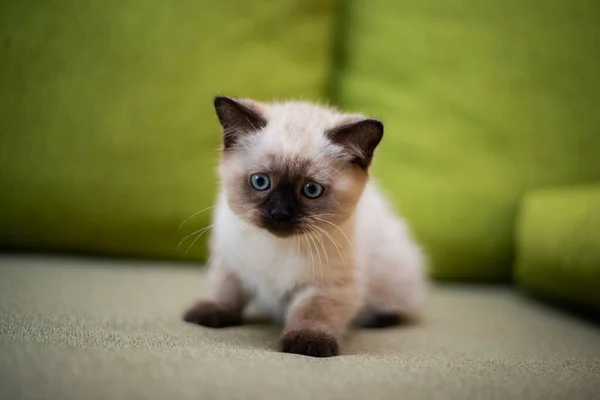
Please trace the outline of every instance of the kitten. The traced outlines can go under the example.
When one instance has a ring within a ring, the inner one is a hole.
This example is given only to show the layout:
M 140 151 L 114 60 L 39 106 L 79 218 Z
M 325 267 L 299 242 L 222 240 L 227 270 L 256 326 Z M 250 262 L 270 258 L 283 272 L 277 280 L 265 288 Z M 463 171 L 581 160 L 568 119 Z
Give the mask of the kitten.
M 383 125 L 379 121 L 303 102 L 264 104 L 255 101 L 216 97 L 213 104 L 223 129 L 223 149 L 219 169 L 221 188 L 215 215 L 211 246 L 213 253 L 209 267 L 209 291 L 205 298 L 187 311 L 184 317 L 186 321 L 212 327 L 225 327 L 241 324 L 243 311 L 252 299 L 274 318 L 283 320 L 285 324 L 280 343 L 282 351 L 318 357 L 338 355 L 340 337 L 351 324 L 375 327 L 393 325 L 403 318 L 415 316 L 421 307 L 426 291 L 423 257 L 403 221 L 397 218 L 367 173 L 375 151 L 383 136 Z

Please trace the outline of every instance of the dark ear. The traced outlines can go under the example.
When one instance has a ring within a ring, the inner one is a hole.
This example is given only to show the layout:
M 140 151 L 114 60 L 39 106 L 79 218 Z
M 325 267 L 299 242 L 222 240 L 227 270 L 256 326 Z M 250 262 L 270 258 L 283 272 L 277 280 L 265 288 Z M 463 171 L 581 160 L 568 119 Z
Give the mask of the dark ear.
M 232 99 L 228 97 L 220 96 L 214 97 L 214 105 L 219 121 L 223 128 L 223 137 L 224 147 L 228 148 L 232 146 L 237 142 L 238 138 L 246 134 L 257 131 L 263 128 L 267 125 L 267 121 L 256 111 L 238 101 Z
M 352 162 L 366 170 L 371 163 L 375 148 L 380 142 L 383 136 L 383 125 L 380 121 L 373 119 L 366 119 L 334 128 L 326 132 L 327 137 L 335 143 L 344 147 L 355 157 Z

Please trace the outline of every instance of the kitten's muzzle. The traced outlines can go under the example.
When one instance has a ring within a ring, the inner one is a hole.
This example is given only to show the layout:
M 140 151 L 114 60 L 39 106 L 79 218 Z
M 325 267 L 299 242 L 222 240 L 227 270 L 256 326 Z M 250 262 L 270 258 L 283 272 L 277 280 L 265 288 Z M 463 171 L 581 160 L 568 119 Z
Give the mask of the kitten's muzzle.
M 286 207 L 285 205 L 276 205 L 262 214 L 262 224 L 265 229 L 278 236 L 288 236 L 294 233 L 297 229 L 299 224 L 299 220 L 297 212 L 290 207 Z
M 293 219 L 293 212 L 290 207 L 280 206 L 276 206 L 269 211 L 269 218 L 276 222 L 284 223 L 289 220 Z
M 292 184 L 279 184 L 271 190 L 267 199 L 261 206 L 261 226 L 276 236 L 289 236 L 297 231 L 300 223 L 301 207 L 297 198 L 296 187 Z

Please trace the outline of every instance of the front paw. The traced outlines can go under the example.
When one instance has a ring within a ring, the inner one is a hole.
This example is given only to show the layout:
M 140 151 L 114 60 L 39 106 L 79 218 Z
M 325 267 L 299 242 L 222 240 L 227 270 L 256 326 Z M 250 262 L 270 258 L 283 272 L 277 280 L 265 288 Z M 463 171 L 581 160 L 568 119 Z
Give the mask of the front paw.
M 214 328 L 221 328 L 239 325 L 241 325 L 242 321 L 241 313 L 228 310 L 212 302 L 206 301 L 201 301 L 186 311 L 183 317 L 183 319 L 187 322 Z
M 329 357 L 339 355 L 339 347 L 337 339 L 333 336 L 319 331 L 311 330 L 298 330 L 287 332 L 281 339 L 281 347 L 283 352 L 303 355 L 315 357 Z

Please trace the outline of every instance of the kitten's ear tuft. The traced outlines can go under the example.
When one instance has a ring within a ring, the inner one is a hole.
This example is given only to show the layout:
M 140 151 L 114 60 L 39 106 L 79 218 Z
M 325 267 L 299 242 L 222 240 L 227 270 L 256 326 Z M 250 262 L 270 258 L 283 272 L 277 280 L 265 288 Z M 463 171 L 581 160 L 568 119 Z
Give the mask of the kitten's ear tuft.
M 335 143 L 342 146 L 352 154 L 354 163 L 367 170 L 372 160 L 374 152 L 383 137 L 384 126 L 380 121 L 373 119 L 364 119 L 351 123 L 342 125 L 326 132 L 327 137 Z
M 218 96 L 214 98 L 214 107 L 220 123 L 223 128 L 223 142 L 226 149 L 232 147 L 240 137 L 246 134 L 258 131 L 267 125 L 266 119 L 260 115 L 259 111 L 252 106 L 249 101 L 238 101 L 228 97 L 222 96 Z

